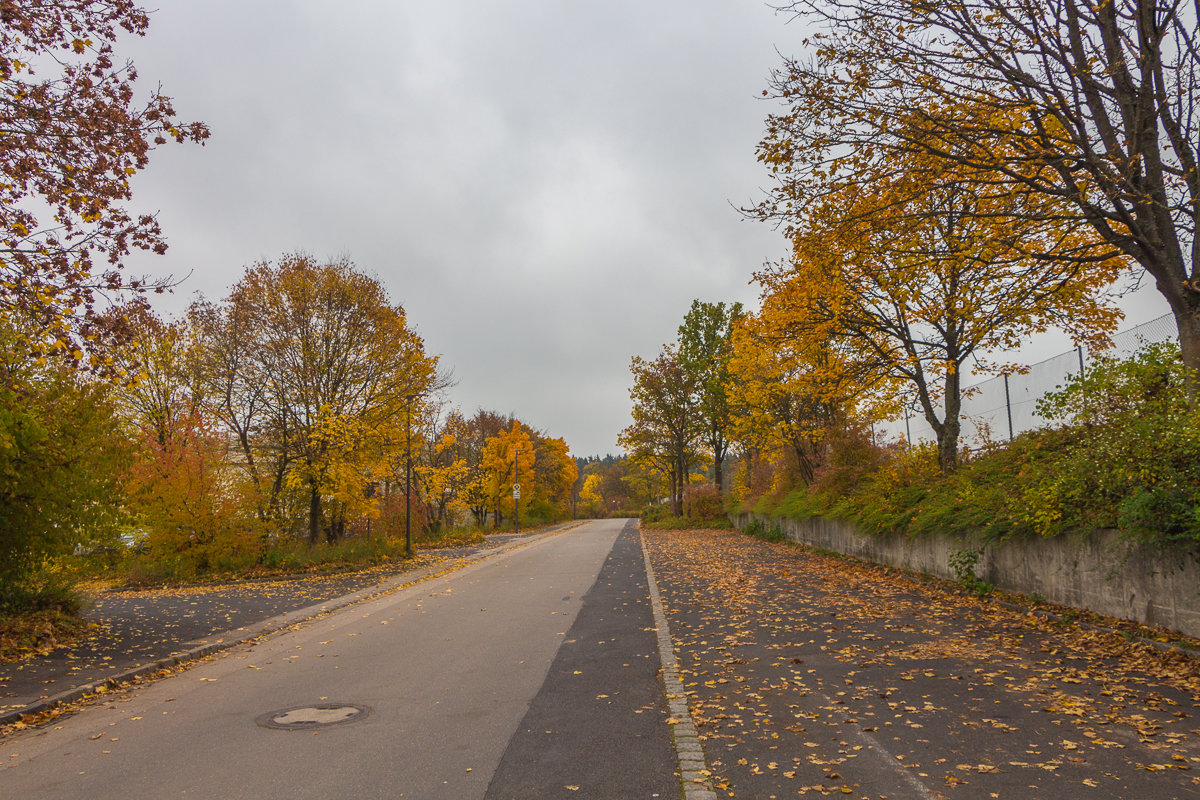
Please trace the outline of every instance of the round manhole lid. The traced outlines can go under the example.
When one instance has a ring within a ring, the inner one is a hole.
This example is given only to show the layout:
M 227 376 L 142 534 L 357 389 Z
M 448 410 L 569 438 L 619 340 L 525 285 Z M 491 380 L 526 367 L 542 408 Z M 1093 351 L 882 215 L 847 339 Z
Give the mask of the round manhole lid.
M 337 703 L 318 703 L 273 711 L 256 718 L 256 723 L 263 727 L 286 730 L 309 729 L 343 724 L 363 719 L 371 713 L 371 708 L 359 704 Z

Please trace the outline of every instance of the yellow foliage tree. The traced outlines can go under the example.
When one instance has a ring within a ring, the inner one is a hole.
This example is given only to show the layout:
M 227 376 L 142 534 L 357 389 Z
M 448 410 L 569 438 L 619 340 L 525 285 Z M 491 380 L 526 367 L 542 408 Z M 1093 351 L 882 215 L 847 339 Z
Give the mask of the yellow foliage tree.
M 976 182 L 936 161 L 916 155 L 862 162 L 873 170 L 873 180 L 820 196 L 797 198 L 805 216 L 789 220 L 793 251 L 790 261 L 761 272 L 756 278 L 773 298 L 775 323 L 808 352 L 824 347 L 850 350 L 876 362 L 880 370 L 901 381 L 937 435 L 939 463 L 946 472 L 956 468 L 961 409 L 963 364 L 970 359 L 978 371 L 1015 370 L 1015 366 L 988 363 L 986 354 L 1015 345 L 1055 324 L 1065 329 L 1078 341 L 1102 347 L 1121 316 L 1107 291 L 1125 264 L 1088 229 L 1062 222 L 1051 200 L 1005 192 L 980 193 Z M 1076 254 L 1076 262 L 1047 260 L 1039 254 L 1055 248 Z
M 836 350 L 830 342 L 814 342 L 789 332 L 797 321 L 789 312 L 784 294 L 767 295 L 761 313 L 743 318 L 733 330 L 727 391 L 733 414 L 732 437 L 746 454 L 754 452 L 773 454 L 784 448 L 791 455 L 800 480 L 810 482 L 821 464 L 830 432 L 873 420 L 886 412 L 886 389 L 892 385 L 869 361 L 858 357 L 853 351 Z
M 429 517 L 445 527 L 451 514 L 469 509 L 463 499 L 472 473 L 463 445 L 466 423 L 461 414 L 456 411 L 451 413 L 442 426 L 440 434 L 432 438 L 428 450 L 427 460 L 416 468 L 430 511 Z
M 512 492 L 513 484 L 525 481 L 527 475 L 531 485 L 534 477 L 535 452 L 531 435 L 519 421 L 514 420 L 509 429 L 486 440 L 481 460 L 481 465 L 484 473 L 482 490 L 488 501 L 488 507 L 493 516 L 493 527 L 499 527 L 505 515 L 515 507 Z
M 324 500 L 340 495 L 343 509 L 348 507 L 349 471 L 358 470 L 360 487 L 364 476 L 381 471 L 386 459 L 407 448 L 408 429 L 399 427 L 414 413 L 413 402 L 437 386 L 436 357 L 426 356 L 421 338 L 407 326 L 404 309 L 391 304 L 381 284 L 343 260 L 319 264 L 306 255 L 291 255 L 276 264 L 262 263 L 249 270 L 230 295 L 228 313 L 256 346 L 247 355 L 246 366 L 266 384 L 258 445 L 266 459 L 277 465 L 275 486 L 303 496 L 307 509 L 309 542 L 318 541 L 325 517 Z M 343 528 L 334 514 L 325 530 L 327 540 L 335 540 Z
M 598 517 L 603 515 L 603 498 L 600 493 L 601 484 L 603 480 L 600 475 L 595 473 L 587 476 L 579 492 L 579 498 L 584 515 L 590 517 Z
M 565 515 L 569 510 L 571 491 L 578 477 L 578 467 L 564 439 L 547 437 L 540 434 L 534 434 L 534 444 L 536 453 L 532 473 L 532 494 L 525 503 L 531 510 L 555 517 Z M 525 485 L 523 476 L 522 480 L 523 498 Z

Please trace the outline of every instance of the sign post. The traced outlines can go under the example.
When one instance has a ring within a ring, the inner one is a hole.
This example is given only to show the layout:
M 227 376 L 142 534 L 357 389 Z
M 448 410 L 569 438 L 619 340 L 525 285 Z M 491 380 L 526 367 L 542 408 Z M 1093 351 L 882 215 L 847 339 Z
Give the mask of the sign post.
M 519 506 L 520 494 L 519 471 L 519 457 L 521 452 L 525 452 L 523 448 L 516 448 L 514 455 L 514 483 L 513 488 L 514 510 L 514 535 L 519 534 Z

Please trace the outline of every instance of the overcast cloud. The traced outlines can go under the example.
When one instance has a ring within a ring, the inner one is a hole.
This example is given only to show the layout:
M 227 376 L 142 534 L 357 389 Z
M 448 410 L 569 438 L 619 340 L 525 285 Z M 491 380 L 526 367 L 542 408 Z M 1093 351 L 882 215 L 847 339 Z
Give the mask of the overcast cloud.
M 157 211 L 172 247 L 165 257 L 137 257 L 132 271 L 189 278 L 157 307 L 176 314 L 198 293 L 222 299 L 248 264 L 301 250 L 322 259 L 344 255 L 380 279 L 458 382 L 450 398 L 469 415 L 481 407 L 508 413 L 567 441 L 576 456 L 616 452 L 616 435 L 629 422 L 629 358 L 653 355 L 674 333 L 692 300 L 755 302 L 750 273 L 784 251 L 781 237 L 764 224 L 742 220 L 732 207 L 758 198 L 766 178 L 753 153 L 771 106 L 758 97 L 781 53 L 797 52 L 802 29 L 758 0 L 615 0 L 585 4 L 552 0 L 339 0 L 171 0 L 153 14 L 149 35 L 124 48 L 137 64 L 143 92 L 160 82 L 183 118 L 204 120 L 214 133 L 206 146 L 164 146 L 135 184 L 135 209 Z

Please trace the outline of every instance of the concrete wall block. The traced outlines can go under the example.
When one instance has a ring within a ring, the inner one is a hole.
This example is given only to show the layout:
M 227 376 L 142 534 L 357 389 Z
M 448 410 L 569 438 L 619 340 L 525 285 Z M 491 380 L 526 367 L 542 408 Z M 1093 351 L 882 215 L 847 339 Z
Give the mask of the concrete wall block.
M 852 524 L 833 519 L 783 520 L 742 512 L 731 517 L 735 527 L 743 531 L 756 516 L 767 526 L 779 525 L 789 540 L 881 564 L 945 578 L 954 578 L 949 566 L 950 553 L 965 548 L 981 550 L 977 576 L 1006 591 L 1039 596 L 1050 602 L 1171 629 L 1200 638 L 1200 552 L 1168 550 L 1128 539 L 1114 531 L 1102 530 L 1087 534 L 1038 539 L 1020 539 L 984 544 L 978 539 L 936 534 L 909 537 L 895 534 L 872 536 L 859 533 Z

